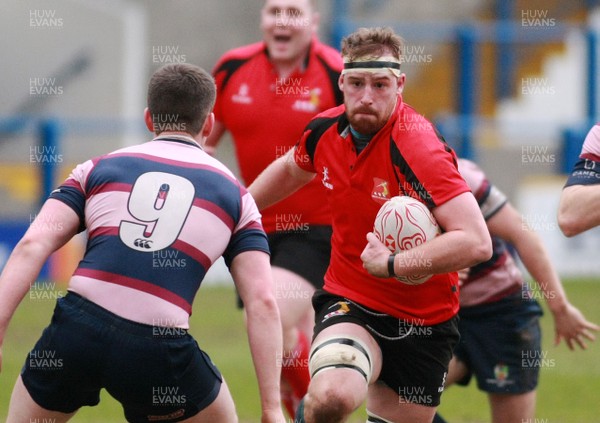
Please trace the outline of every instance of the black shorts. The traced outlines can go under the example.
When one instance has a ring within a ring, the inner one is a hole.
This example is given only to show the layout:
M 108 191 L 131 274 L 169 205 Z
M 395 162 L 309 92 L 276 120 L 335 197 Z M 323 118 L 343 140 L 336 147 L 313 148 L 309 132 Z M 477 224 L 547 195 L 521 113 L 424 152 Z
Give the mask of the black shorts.
M 270 259 L 271 265 L 286 269 L 302 277 L 312 284 L 316 289 L 320 289 L 324 282 L 324 276 L 329 265 L 331 250 L 331 242 L 332 230 L 330 226 L 318 225 L 311 225 L 307 231 L 287 232 L 276 232 L 268 234 L 268 239 L 271 257 Z M 242 300 L 237 296 L 238 307 L 243 307 Z
M 311 225 L 308 230 L 299 232 L 277 232 L 268 234 L 269 245 L 271 252 L 271 265 L 283 268 L 301 276 L 308 281 L 317 289 L 322 287 L 325 273 L 329 265 L 331 249 L 331 242 L 332 230 L 330 226 Z
M 67 413 L 73 412 L 83 406 L 93 406 L 99 404 L 99 393 L 102 388 L 122 404 L 127 422 L 167 421 L 175 422 L 190 418 L 212 403 L 219 393 L 222 381 L 221 375 L 210 359 L 198 346 L 195 340 L 184 329 L 159 327 L 141 324 L 124 319 L 74 293 L 70 293 L 58 300 L 51 322 L 27 358 L 21 374 L 24 385 L 35 402 L 45 409 Z
M 415 403 L 427 406 L 438 406 L 443 388 L 453 350 L 459 339 L 457 316 L 439 324 L 431 326 L 421 326 L 375 311 L 343 297 L 332 295 L 323 290 L 318 290 L 313 297 L 313 306 L 316 312 L 315 325 L 315 336 L 327 327 L 339 323 L 347 322 L 357 324 L 369 331 L 381 349 L 383 362 L 379 380 L 399 394 L 399 401 Z
M 470 373 L 458 384 L 465 385 L 469 383 L 472 373 L 476 376 L 479 389 L 485 392 L 519 394 L 534 390 L 537 386 L 540 368 L 554 366 L 554 361 L 541 352 L 541 335 L 539 319 L 543 312 L 537 301 L 522 296 L 520 292 L 493 303 L 461 308 L 459 314 L 461 319 L 459 325 L 461 339 L 455 351 L 457 358 L 466 364 Z

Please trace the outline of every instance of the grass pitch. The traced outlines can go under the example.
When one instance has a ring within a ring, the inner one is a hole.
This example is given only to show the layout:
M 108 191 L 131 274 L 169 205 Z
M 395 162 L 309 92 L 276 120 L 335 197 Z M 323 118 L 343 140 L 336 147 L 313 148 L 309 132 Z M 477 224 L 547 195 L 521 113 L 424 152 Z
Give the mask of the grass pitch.
M 243 323 L 243 313 L 235 307 L 235 297 L 232 286 L 204 286 L 199 292 L 194 308 L 190 331 L 224 374 L 236 403 L 241 423 L 252 423 L 260 421 L 258 393 Z M 542 319 L 543 333 L 543 350 L 547 355 L 546 365 L 542 366 L 535 423 L 590 423 L 598 421 L 597 400 L 600 389 L 600 339 L 595 343 L 590 344 L 587 350 L 571 352 L 564 343 L 557 347 L 553 346 L 554 332 L 551 315 L 545 308 L 546 314 Z M 0 377 L 0 421 L 4 421 L 13 384 L 31 348 L 50 319 L 55 300 L 52 290 L 48 288 L 47 294 L 27 296 L 17 311 L 4 343 L 2 370 Z M 475 383 L 467 387 L 449 387 L 444 394 L 439 411 L 450 423 L 476 423 L 489 421 L 489 409 L 486 396 L 477 390 Z M 600 324 L 600 309 L 597 305 L 597 296 L 600 291 L 600 280 L 565 281 L 565 288 L 571 302 L 581 310 L 589 320 Z M 124 419 L 120 405 L 103 391 L 100 404 L 96 408 L 84 407 L 71 421 L 78 423 L 123 423 Z M 363 409 L 359 409 L 351 418 L 350 423 L 364 422 L 366 417 Z

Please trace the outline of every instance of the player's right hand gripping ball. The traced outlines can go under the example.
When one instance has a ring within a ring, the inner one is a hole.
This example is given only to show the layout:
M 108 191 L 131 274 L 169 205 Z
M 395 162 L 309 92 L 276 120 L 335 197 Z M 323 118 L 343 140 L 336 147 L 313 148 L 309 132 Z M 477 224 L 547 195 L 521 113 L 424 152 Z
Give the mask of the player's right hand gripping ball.
M 396 196 L 385 202 L 380 209 L 375 219 L 373 231 L 380 241 L 394 253 L 409 250 L 434 238 L 441 232 L 438 224 L 431 212 L 423 203 L 409 196 Z M 415 285 L 421 284 L 428 280 L 432 275 L 397 276 L 396 279 L 406 284 Z M 418 263 L 423 266 L 427 266 L 423 258 L 409 256 L 407 259 L 412 263 Z

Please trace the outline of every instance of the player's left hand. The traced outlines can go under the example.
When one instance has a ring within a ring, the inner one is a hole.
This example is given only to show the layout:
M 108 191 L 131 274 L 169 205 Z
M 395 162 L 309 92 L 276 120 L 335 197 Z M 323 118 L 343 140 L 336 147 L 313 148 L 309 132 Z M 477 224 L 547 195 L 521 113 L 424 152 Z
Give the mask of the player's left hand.
M 559 311 L 553 313 L 555 328 L 555 345 L 557 345 L 564 339 L 569 349 L 574 350 L 577 344 L 582 350 L 587 348 L 586 340 L 593 341 L 595 340 L 594 332 L 600 331 L 600 326 L 586 320 L 581 311 L 569 303 L 567 303 L 566 307 Z
M 374 233 L 370 232 L 367 235 L 367 244 L 360 256 L 363 262 L 363 266 L 371 275 L 384 278 L 390 277 L 387 267 L 387 261 L 391 253 L 391 252 L 377 237 Z

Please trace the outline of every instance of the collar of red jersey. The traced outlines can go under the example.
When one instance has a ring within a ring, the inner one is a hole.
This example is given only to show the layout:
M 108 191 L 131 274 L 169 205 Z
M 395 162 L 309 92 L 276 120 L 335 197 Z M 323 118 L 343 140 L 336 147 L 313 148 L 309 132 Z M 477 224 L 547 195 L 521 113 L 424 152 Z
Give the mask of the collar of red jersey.
M 170 135 L 160 135 L 154 138 L 152 141 L 169 141 L 183 143 L 192 145 L 199 148 L 203 150 L 203 148 L 196 140 L 189 136 L 172 134 Z

